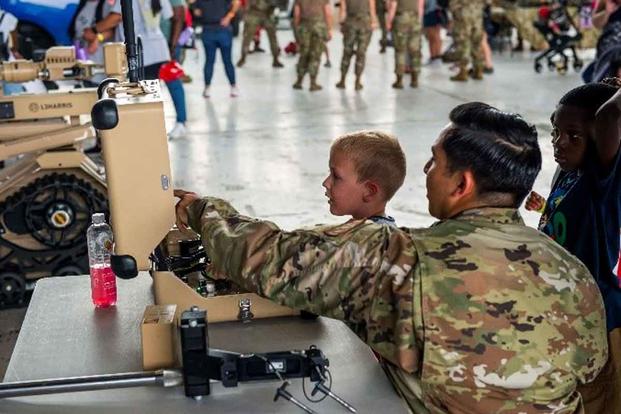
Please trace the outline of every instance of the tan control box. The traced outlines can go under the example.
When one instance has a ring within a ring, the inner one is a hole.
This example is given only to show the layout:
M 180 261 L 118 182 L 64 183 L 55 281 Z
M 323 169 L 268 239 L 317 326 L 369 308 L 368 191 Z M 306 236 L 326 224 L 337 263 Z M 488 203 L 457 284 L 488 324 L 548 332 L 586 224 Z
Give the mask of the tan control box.
M 225 295 L 220 295 L 212 297 L 203 297 L 171 272 L 152 272 L 154 282 L 155 300 L 156 304 L 176 304 L 178 314 L 194 306 L 207 310 L 209 323 L 229 321 L 237 321 L 248 322 L 252 319 L 284 316 L 299 315 L 300 311 L 279 305 L 254 293 L 244 293 Z
M 176 366 L 176 325 L 175 321 L 176 305 L 150 305 L 146 307 L 141 326 L 142 353 L 144 370 L 151 370 L 167 368 L 172 368 Z

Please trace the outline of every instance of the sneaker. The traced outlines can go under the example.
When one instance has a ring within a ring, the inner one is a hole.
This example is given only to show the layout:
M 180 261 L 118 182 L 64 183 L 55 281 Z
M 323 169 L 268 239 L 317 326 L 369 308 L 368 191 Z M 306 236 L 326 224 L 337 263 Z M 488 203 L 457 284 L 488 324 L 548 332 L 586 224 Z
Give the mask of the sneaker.
M 205 86 L 202 96 L 205 98 L 209 98 L 210 96 L 209 86 Z
M 173 139 L 175 139 L 183 137 L 186 135 L 186 128 L 184 124 L 179 122 L 177 122 L 173 128 L 168 134 L 168 138 L 172 140 Z
M 239 95 L 239 90 L 236 86 L 232 86 L 230 92 L 230 96 L 233 97 L 238 97 Z
M 429 58 L 424 65 L 427 66 L 434 66 L 434 67 L 443 65 L 442 64 L 442 59 L 439 55 L 438 57 Z

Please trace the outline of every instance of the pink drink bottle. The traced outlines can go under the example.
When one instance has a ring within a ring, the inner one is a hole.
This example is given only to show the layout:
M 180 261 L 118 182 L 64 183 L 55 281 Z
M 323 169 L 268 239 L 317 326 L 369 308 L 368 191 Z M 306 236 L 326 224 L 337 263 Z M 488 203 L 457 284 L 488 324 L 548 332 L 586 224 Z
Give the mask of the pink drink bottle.
M 112 270 L 110 262 L 110 258 L 113 246 L 113 234 L 111 228 L 105 221 L 105 217 L 103 213 L 96 213 L 92 215 L 92 222 L 87 231 L 87 240 L 91 282 L 91 292 L 92 300 L 96 307 L 107 307 L 115 305 L 117 299 L 116 284 L 116 277 Z

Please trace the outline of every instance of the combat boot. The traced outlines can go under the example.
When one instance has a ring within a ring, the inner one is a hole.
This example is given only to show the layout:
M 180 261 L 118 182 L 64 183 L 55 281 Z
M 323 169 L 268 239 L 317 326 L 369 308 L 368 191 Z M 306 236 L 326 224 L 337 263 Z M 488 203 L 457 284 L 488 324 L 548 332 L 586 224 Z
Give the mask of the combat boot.
M 393 88 L 398 89 L 403 89 L 403 85 L 402 81 L 403 75 L 397 75 L 396 80 L 392 85 Z
M 475 67 L 471 70 L 470 75 L 474 80 L 483 80 L 483 67 Z
M 358 76 L 356 77 L 355 86 L 355 90 L 357 90 L 358 91 L 363 89 L 363 85 L 362 85 L 360 76 Z
M 241 57 L 240 58 L 237 63 L 237 67 L 241 67 L 240 68 L 245 64 L 246 57 L 246 53 L 242 53 Z
M 468 74 L 468 70 L 464 67 L 460 67 L 458 73 L 450 78 L 451 81 L 461 82 L 465 82 L 467 81 L 469 76 Z
M 298 89 L 298 90 L 302 89 L 302 84 L 304 76 L 302 75 L 303 76 L 298 76 L 296 81 L 293 85 L 293 89 Z
M 418 72 L 412 71 L 411 74 L 411 78 L 410 87 L 413 88 L 417 88 L 418 86 Z
M 346 78 L 346 74 L 343 72 L 342 72 L 340 80 L 335 86 L 340 89 L 345 89 L 346 87 L 345 82 Z
M 313 91 L 317 91 L 322 89 L 322 88 L 316 81 L 316 76 L 312 76 L 314 77 L 311 77 L 311 82 L 309 90 L 312 92 Z
M 272 65 L 272 67 L 277 68 L 281 68 L 285 66 L 279 61 L 278 57 L 274 57 Z

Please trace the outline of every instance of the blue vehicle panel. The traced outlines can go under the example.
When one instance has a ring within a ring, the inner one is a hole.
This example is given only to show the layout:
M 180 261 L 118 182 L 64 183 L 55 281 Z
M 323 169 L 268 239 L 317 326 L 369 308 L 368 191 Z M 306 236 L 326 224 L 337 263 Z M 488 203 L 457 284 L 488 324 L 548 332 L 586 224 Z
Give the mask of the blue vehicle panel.
M 14 15 L 20 22 L 20 24 L 29 23 L 38 26 L 46 31 L 54 40 L 57 45 L 71 45 L 71 40 L 68 34 L 68 28 L 80 0 L 0 0 L 0 8 Z

